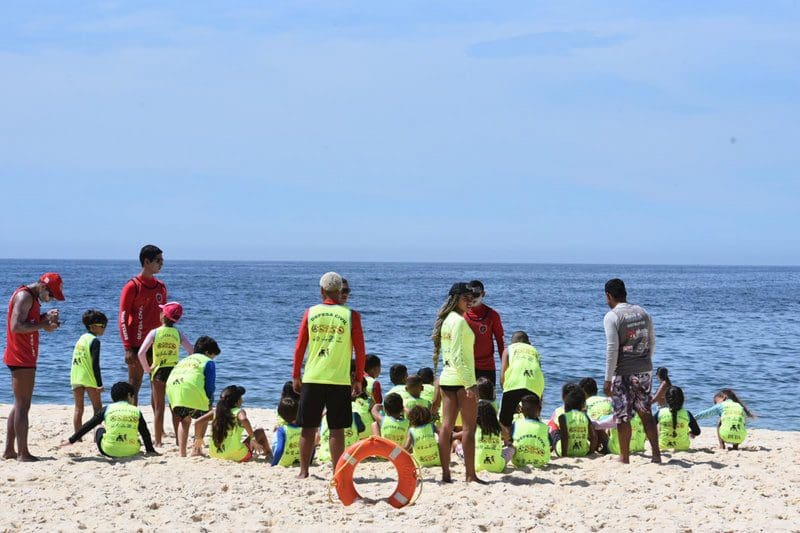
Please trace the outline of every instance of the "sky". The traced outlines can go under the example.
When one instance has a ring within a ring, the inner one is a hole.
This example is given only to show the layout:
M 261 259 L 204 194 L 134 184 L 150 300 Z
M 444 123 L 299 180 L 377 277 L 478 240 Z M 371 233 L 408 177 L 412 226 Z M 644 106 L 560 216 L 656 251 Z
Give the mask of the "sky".
M 793 2 L 564 2 L 343 2 L 113 2 L 11 1 L 0 3 L 0 183 L 4 207 L 0 211 L 0 258 L 135 259 L 142 244 L 156 243 L 169 259 L 800 265 L 800 4 Z

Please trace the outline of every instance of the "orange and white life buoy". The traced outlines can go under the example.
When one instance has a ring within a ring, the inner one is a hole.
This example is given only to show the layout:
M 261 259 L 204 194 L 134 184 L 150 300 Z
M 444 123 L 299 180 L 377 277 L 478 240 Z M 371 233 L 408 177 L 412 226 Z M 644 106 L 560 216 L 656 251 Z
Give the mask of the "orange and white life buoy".
M 375 436 L 371 436 L 348 447 L 338 460 L 332 482 L 340 500 L 346 506 L 351 504 L 360 497 L 353 482 L 353 476 L 355 469 L 359 462 L 369 457 L 381 457 L 391 461 L 397 470 L 399 478 L 396 490 L 386 499 L 395 508 L 402 508 L 411 502 L 421 478 L 418 474 L 418 468 L 412 456 L 400 446 L 389 440 Z

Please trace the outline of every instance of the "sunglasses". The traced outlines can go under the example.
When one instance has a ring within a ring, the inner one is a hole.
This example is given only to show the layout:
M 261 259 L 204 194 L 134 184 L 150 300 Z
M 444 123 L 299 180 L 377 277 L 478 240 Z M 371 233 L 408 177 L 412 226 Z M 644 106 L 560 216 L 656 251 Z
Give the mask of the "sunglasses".
M 351 294 L 351 289 L 349 288 L 342 288 L 341 291 L 342 294 L 347 294 L 347 295 Z
M 107 324 L 96 323 L 94 324 L 90 324 L 91 327 L 99 327 L 105 329 L 107 326 Z

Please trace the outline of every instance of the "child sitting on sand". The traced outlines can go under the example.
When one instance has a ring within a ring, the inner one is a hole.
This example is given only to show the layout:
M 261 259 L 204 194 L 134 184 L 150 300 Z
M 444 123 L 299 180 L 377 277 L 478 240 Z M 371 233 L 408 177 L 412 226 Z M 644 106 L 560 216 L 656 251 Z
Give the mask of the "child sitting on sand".
M 154 434 L 155 446 L 161 446 L 164 429 L 165 397 L 166 382 L 173 368 L 177 365 L 179 358 L 179 350 L 181 346 L 190 354 L 194 353 L 192 345 L 184 334 L 173 326 L 182 318 L 183 309 L 180 303 L 172 301 L 158 307 L 161 309 L 160 318 L 162 326 L 148 332 L 138 352 L 138 357 L 144 372 L 149 374 L 150 379 L 152 404 L 154 413 Z M 174 432 L 177 438 L 178 428 L 178 419 L 173 413 L 171 417 Z M 152 347 L 152 366 L 148 361 L 147 356 Z
M 745 440 L 747 434 L 746 427 L 746 418 L 755 418 L 755 416 L 730 388 L 722 388 L 714 397 L 714 406 L 695 415 L 697 420 L 714 416 L 721 416 L 717 429 L 718 438 L 721 449 L 726 449 L 726 443 L 731 444 L 733 450 L 737 450 L 739 445 Z
M 539 467 L 549 464 L 551 453 L 551 447 L 549 437 L 548 426 L 540 421 L 541 401 L 538 395 L 532 394 L 523 397 L 520 402 L 523 419 L 514 421 L 511 430 L 513 442 L 513 454 L 512 461 L 515 466 L 520 467 L 531 465 Z
M 402 364 L 395 364 L 390 367 L 390 379 L 393 386 L 388 392 L 389 394 L 394 393 L 400 395 L 404 402 L 408 395 L 405 386 L 408 375 L 407 367 Z
M 598 395 L 598 389 L 596 379 L 587 377 L 580 380 L 579 385 L 586 395 L 586 412 L 592 422 L 593 429 L 599 444 L 600 453 L 608 453 L 608 433 L 603 429 L 597 427 L 596 423 L 605 417 L 613 415 L 613 408 L 610 398 L 604 396 Z
M 682 407 L 685 399 L 681 388 L 673 386 L 666 391 L 665 399 L 668 406 L 660 409 L 657 416 L 659 435 L 659 446 L 660 450 L 673 449 L 677 451 L 682 451 L 690 449 L 690 439 L 699 435 L 701 430 L 692 414 Z
M 551 441 L 553 436 L 559 429 L 558 419 L 565 411 L 565 406 L 561 405 L 554 409 L 552 415 L 547 424 L 551 435 Z M 580 388 L 576 383 L 568 382 L 563 385 L 561 394 L 562 402 L 566 403 L 566 399 L 570 392 Z
M 499 405 L 496 398 L 495 384 L 485 377 L 477 378 L 476 384 L 479 400 L 483 400 L 489 402 L 494 409 L 496 413 L 499 413 Z
M 403 400 L 399 394 L 393 393 L 388 393 L 384 399 L 383 404 L 376 404 L 372 409 L 372 414 L 375 421 L 373 425 L 373 433 L 394 442 L 400 446 L 404 445 L 406 441 L 409 425 L 409 421 L 404 417 Z
M 74 400 L 73 429 L 76 433 L 81 428 L 84 408 L 84 392 L 88 397 L 92 404 L 95 416 L 102 407 L 101 394 L 103 388 L 100 365 L 100 342 L 98 338 L 104 334 L 108 320 L 105 314 L 92 308 L 84 312 L 81 319 L 87 331 L 77 341 L 74 348 L 71 367 L 70 379 Z
M 581 387 L 575 387 L 568 394 L 565 400 L 564 407 L 565 412 L 558 417 L 559 430 L 557 435 L 554 439 L 554 447 L 557 454 L 563 457 L 583 457 L 596 450 L 597 442 L 594 431 L 591 430 L 591 421 L 584 411 L 585 407 L 585 395 Z
M 173 414 L 179 419 L 178 438 L 180 456 L 185 458 L 189 429 L 192 419 L 195 419 L 195 439 L 192 456 L 201 456 L 207 422 L 197 420 L 210 411 L 215 390 L 216 368 L 213 360 L 222 352 L 213 337 L 201 336 L 194 345 L 193 354 L 180 361 L 171 372 L 166 384 L 166 392 Z
M 270 446 L 263 429 L 260 428 L 253 430 L 245 412 L 241 407 L 246 388 L 234 385 L 223 388 L 214 413 L 210 412 L 197 420 L 207 423 L 213 414 L 211 441 L 209 445 L 209 455 L 214 458 L 232 460 L 238 462 L 247 462 L 252 458 L 254 446 L 256 452 L 262 451 L 268 458 L 271 454 Z M 242 435 L 246 430 L 248 437 L 242 441 Z
M 475 436 L 475 471 L 486 471 L 499 474 L 505 470 L 506 460 L 503 455 L 502 430 L 497 417 L 496 409 L 489 400 L 482 399 L 478 401 L 477 424 Z
M 97 429 L 94 440 L 101 454 L 108 457 L 128 457 L 136 455 L 140 452 L 141 445 L 137 435 L 141 435 L 147 455 L 159 455 L 153 447 L 150 434 L 141 411 L 134 404 L 134 389 L 128 382 L 118 382 L 111 387 L 111 394 L 112 404 L 103 407 L 85 424 L 66 441 L 62 442 L 61 447 L 73 444 L 98 425 L 103 423 L 105 427 Z
M 293 384 L 291 380 L 284 383 L 279 401 L 279 405 L 284 398 L 288 397 L 292 398 L 299 403 L 300 395 L 294 391 Z M 281 426 L 285 425 L 285 420 L 278 414 L 276 417 L 276 425 L 274 429 L 275 431 Z
M 435 389 L 434 383 L 435 379 L 433 369 L 429 367 L 424 367 L 419 369 L 417 375 L 419 375 L 423 383 L 423 390 L 420 396 L 425 399 L 431 402 L 433 408 L 432 413 L 437 406 L 434 405 Z
M 665 367 L 659 367 L 656 372 L 656 376 L 659 380 L 660 384 L 656 392 L 652 397 L 652 403 L 656 405 L 660 408 L 667 406 L 666 397 L 666 392 L 672 385 L 669 376 L 668 369 Z
M 414 407 L 418 405 L 430 410 L 432 406 L 432 403 L 421 397 L 422 391 L 424 390 L 422 379 L 419 375 L 411 375 L 407 377 L 406 382 L 405 389 L 407 396 L 403 398 L 404 404 L 404 409 L 408 412 Z
M 435 426 L 432 422 L 432 416 L 429 409 L 421 405 L 416 405 L 408 412 L 409 431 L 404 446 L 407 451 L 412 452 L 419 465 L 425 467 L 440 466 L 440 459 L 436 434 L 437 431 Z
M 351 399 L 351 409 L 354 415 L 357 414 L 362 423 L 360 427 L 362 428 L 358 434 L 358 440 L 359 440 L 369 437 L 372 433 L 372 422 L 373 422 L 369 397 L 366 390 L 367 381 L 365 377 L 362 381 L 362 390 L 360 394 Z
M 280 402 L 277 410 L 280 417 L 286 421 L 285 424 L 276 429 L 272 444 L 273 456 L 271 466 L 278 466 L 289 467 L 300 463 L 299 441 L 302 429 L 295 424 L 298 410 L 298 401 L 290 396 L 286 396 Z
M 382 403 L 382 392 L 379 378 L 382 369 L 381 364 L 381 360 L 376 354 L 367 354 L 365 364 L 364 370 L 366 382 L 366 386 L 364 389 L 368 397 L 370 410 L 375 403 Z M 364 422 L 367 423 L 366 419 Z

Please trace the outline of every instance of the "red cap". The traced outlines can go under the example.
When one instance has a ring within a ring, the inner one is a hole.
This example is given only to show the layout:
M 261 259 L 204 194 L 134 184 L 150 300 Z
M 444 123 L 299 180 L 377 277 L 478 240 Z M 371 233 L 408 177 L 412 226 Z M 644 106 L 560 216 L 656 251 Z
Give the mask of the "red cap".
M 179 321 L 183 313 L 183 309 L 181 304 L 173 301 L 159 306 L 165 316 L 170 320 L 175 323 Z
M 53 272 L 49 272 L 42 275 L 39 279 L 39 281 L 45 284 L 51 294 L 56 300 L 62 301 L 66 300 L 63 294 L 63 282 L 61 276 L 57 273 Z

